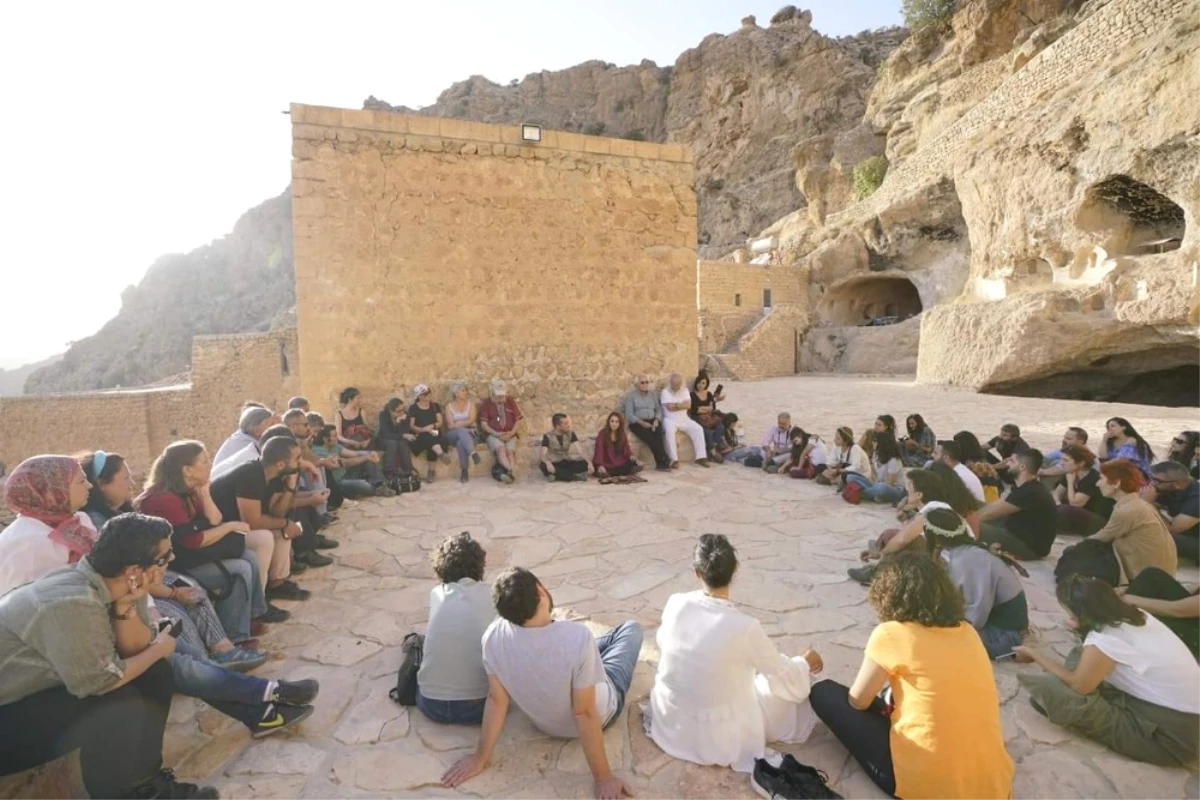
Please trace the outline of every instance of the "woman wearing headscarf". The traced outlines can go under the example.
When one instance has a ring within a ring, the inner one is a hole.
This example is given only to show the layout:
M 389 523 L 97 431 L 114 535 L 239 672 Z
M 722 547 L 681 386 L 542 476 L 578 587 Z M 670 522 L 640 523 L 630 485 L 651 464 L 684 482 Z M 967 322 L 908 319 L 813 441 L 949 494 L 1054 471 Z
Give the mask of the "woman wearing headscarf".
M 18 515 L 13 523 L 0 532 L 0 596 L 57 568 L 75 563 L 92 549 L 98 535 L 88 516 L 81 511 L 88 501 L 91 486 L 76 460 L 66 455 L 39 455 L 22 461 L 8 477 L 4 489 L 4 505 Z

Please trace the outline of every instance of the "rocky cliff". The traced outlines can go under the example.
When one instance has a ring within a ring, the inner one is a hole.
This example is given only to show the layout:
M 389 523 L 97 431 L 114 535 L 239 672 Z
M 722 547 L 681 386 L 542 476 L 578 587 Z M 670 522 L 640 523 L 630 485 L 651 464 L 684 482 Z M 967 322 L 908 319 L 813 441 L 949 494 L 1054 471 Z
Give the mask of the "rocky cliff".
M 290 323 L 295 302 L 292 248 L 291 198 L 289 190 L 245 213 L 227 236 L 185 254 L 165 255 L 152 264 L 140 283 L 123 291 L 121 311 L 94 335 L 73 344 L 59 362 L 35 371 L 25 382 L 26 395 L 144 385 L 188 370 L 193 335 L 222 334 L 267 330 Z

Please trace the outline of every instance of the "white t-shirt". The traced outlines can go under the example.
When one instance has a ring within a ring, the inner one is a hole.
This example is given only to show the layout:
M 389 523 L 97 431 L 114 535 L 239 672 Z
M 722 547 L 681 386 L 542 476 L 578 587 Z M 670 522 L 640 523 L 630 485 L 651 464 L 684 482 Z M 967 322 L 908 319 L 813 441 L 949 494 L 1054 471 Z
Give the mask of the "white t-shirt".
M 677 421 L 684 421 L 689 419 L 687 410 L 671 411 L 666 407 L 668 403 L 688 403 L 690 408 L 691 397 L 689 391 L 685 386 L 676 391 L 667 386 L 661 391 L 661 401 L 663 405 L 663 413 L 665 419 L 671 419 Z
M 893 458 L 885 463 L 880 463 L 877 458 L 872 458 L 872 462 L 875 472 L 875 481 L 879 483 L 889 483 L 888 476 L 895 476 L 893 484 L 903 487 L 903 466 L 899 458 Z
M 68 565 L 70 553 L 67 547 L 48 538 L 53 529 L 44 522 L 20 514 L 13 523 L 0 532 L 0 596 L 17 587 L 33 581 L 53 570 Z M 94 525 L 84 512 L 77 512 L 76 517 L 88 528 L 94 530 Z
M 985 497 L 983 487 L 981 482 L 977 475 L 965 464 L 959 463 L 954 466 L 954 470 L 966 486 L 973 496 L 981 502 L 985 502 Z
M 1200 667 L 1183 641 L 1161 622 L 1147 612 L 1145 626 L 1123 624 L 1088 633 L 1084 641 L 1084 646 L 1095 646 L 1116 663 L 1105 679 L 1110 685 L 1144 701 L 1190 714 L 1200 714 Z
M 815 436 L 810 440 L 811 448 L 809 454 L 809 461 L 815 466 L 825 466 L 828 462 L 828 452 L 825 443 Z

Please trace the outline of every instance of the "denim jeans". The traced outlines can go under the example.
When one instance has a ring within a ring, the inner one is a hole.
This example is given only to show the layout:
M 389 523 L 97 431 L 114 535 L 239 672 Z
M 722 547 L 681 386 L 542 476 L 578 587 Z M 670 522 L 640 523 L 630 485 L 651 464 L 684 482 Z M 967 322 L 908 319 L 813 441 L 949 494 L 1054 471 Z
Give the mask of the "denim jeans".
M 873 483 L 867 478 L 857 473 L 846 473 L 846 480 L 857 484 L 863 488 L 863 498 L 876 502 L 882 502 L 893 503 L 905 496 L 905 489 L 903 485 L 888 484 L 884 482 Z
M 208 661 L 205 654 L 182 641 L 177 641 L 175 653 L 169 659 L 177 693 L 197 698 L 223 713 L 250 727 L 262 719 L 268 682 L 264 679 L 229 671 Z
M 596 639 L 604 670 L 612 686 L 617 692 L 617 707 L 611 718 L 605 721 L 606 728 L 618 718 L 625 705 L 626 695 L 632 682 L 634 671 L 643 640 L 643 629 L 637 621 L 625 621 Z
M 1021 631 L 1008 630 L 989 625 L 977 630 L 982 640 L 989 657 L 993 660 L 1001 656 L 1007 655 L 1012 652 L 1013 648 L 1022 642 L 1023 636 Z
M 486 698 L 470 700 L 452 700 L 448 701 L 425 698 L 418 690 L 417 699 L 417 706 L 430 720 L 443 724 L 468 725 L 477 725 L 482 722 L 485 706 Z
M 316 492 L 326 489 L 325 475 L 323 470 L 318 470 L 318 474 L 315 479 L 305 471 L 301 471 L 299 478 L 299 487 L 301 491 L 308 492 Z M 328 513 L 328 504 L 324 503 L 315 507 L 318 513 L 322 515 Z
M 448 444 L 454 446 L 457 452 L 460 469 L 468 468 L 471 454 L 475 451 L 475 439 L 472 429 L 459 427 L 446 431 L 445 438 Z
M 212 602 L 227 636 L 234 642 L 243 641 L 250 638 L 250 620 L 266 613 L 266 603 L 262 581 L 254 552 L 248 549 L 238 559 L 227 559 L 223 563 L 233 579 L 229 594 L 226 598 Z M 229 583 L 215 563 L 192 568 L 188 573 L 207 587 L 224 590 Z
M 705 440 L 707 449 L 710 453 L 716 450 L 717 446 L 724 441 L 726 429 L 724 423 L 720 423 L 712 428 L 705 428 Z

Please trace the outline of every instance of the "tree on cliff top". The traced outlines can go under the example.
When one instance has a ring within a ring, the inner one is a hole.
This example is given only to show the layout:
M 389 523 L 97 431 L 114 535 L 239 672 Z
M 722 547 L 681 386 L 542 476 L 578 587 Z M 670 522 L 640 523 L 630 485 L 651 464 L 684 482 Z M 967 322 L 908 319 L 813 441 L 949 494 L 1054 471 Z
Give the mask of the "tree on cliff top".
M 907 26 L 914 31 L 926 28 L 943 29 L 947 27 L 952 19 L 956 4 L 955 0 L 902 0 L 902 12 Z

